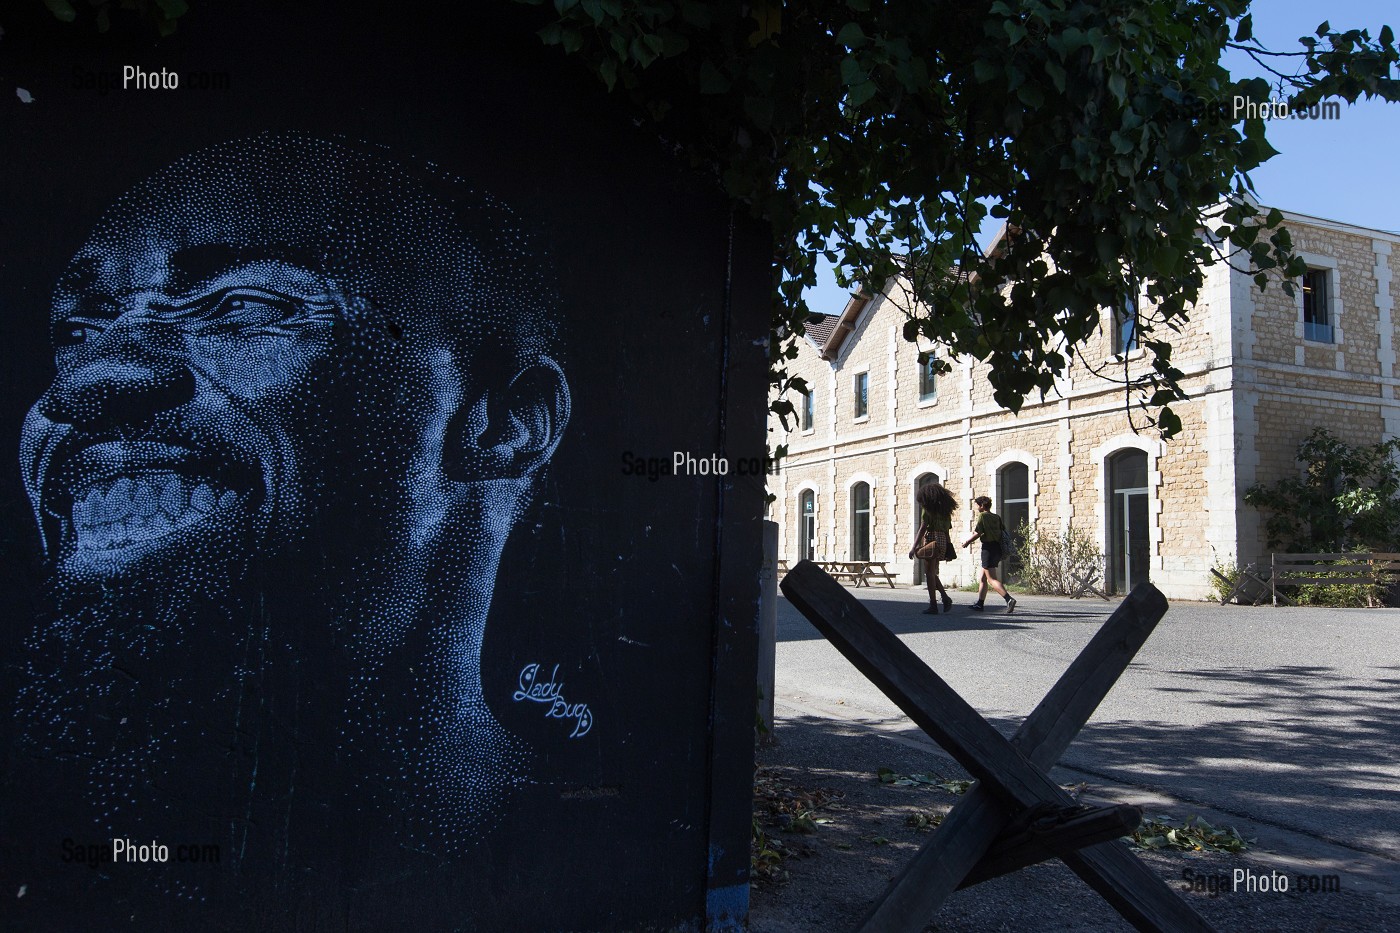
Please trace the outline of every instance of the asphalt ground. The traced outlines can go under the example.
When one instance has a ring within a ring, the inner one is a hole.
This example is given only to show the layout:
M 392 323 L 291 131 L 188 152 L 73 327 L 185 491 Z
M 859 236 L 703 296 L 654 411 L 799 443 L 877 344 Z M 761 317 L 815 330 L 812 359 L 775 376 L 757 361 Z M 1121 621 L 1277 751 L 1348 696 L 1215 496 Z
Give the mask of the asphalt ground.
M 1085 798 L 1139 803 L 1149 815 L 1202 816 L 1214 824 L 1230 825 L 1255 842 L 1246 856 L 1210 856 L 1223 867 L 1339 877 L 1347 897 L 1296 906 L 1266 895 L 1210 899 L 1211 910 L 1264 910 L 1264 914 L 1233 919 L 1251 929 L 1371 929 L 1400 903 L 1400 610 L 1257 608 L 1181 602 L 1172 607 L 1051 776 L 1064 784 L 1088 784 Z M 960 593 L 951 614 L 922 615 L 927 596 L 919 588 L 853 590 L 867 607 L 1004 734 L 1011 734 L 1117 605 L 1102 601 L 1020 596 L 1016 614 L 1006 615 L 998 598 L 989 598 L 987 614 L 969 611 L 970 594 Z M 841 780 L 870 782 L 885 758 L 907 754 L 944 774 L 959 773 L 957 766 L 831 647 L 785 600 L 779 603 L 777 658 L 778 746 L 759 757 L 800 783 L 803 774 L 832 773 L 832 761 L 849 761 Z M 781 892 L 759 893 L 755 899 L 755 930 L 802 928 L 764 925 Z M 1181 857 L 1152 855 L 1180 888 Z M 1060 900 L 1068 889 L 1095 898 L 1071 876 L 1051 886 Z M 894 868 L 879 864 L 872 899 Z M 953 896 L 971 904 L 968 896 L 1002 883 L 993 882 Z M 993 902 L 983 913 L 988 924 L 1004 912 Z M 1036 871 L 1068 873 L 1056 864 Z

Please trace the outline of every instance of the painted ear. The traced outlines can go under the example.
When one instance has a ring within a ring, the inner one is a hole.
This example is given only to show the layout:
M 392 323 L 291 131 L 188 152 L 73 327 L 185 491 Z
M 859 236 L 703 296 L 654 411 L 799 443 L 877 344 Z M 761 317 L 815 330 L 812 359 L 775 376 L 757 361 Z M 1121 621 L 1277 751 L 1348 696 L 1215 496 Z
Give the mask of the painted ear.
M 514 377 L 506 388 L 488 390 L 460 410 L 448 428 L 444 452 L 444 469 L 449 478 L 463 483 L 506 479 L 520 479 L 530 477 L 549 460 L 560 440 L 570 414 L 570 395 L 562 371 L 552 359 L 541 357 Z

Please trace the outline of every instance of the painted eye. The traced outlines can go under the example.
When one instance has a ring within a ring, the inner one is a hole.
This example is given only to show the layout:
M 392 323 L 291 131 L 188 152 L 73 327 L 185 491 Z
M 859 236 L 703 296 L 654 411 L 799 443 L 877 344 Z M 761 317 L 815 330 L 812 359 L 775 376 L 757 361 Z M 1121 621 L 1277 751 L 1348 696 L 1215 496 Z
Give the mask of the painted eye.
M 53 342 L 56 348 L 70 348 L 84 344 L 97 337 L 101 332 L 101 328 L 89 322 L 70 320 L 59 323 L 54 329 Z
M 220 319 L 242 322 L 267 322 L 285 316 L 288 310 L 286 303 L 266 296 L 241 293 L 233 293 L 224 296 L 215 308 L 214 316 Z
M 296 316 L 297 306 L 294 300 L 281 296 L 267 294 L 260 291 L 238 290 L 222 294 L 205 313 L 205 319 L 209 324 L 219 328 L 267 328 L 285 324 Z

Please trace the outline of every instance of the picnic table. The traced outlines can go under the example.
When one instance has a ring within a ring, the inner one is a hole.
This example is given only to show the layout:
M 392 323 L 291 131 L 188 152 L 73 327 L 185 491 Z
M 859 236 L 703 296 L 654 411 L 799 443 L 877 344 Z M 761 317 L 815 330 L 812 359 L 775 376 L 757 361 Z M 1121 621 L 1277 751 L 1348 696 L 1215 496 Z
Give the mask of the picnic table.
M 871 579 L 883 579 L 891 588 L 895 588 L 894 575 L 887 568 L 888 561 L 820 561 L 816 564 L 830 576 L 843 582 L 849 580 L 857 587 L 862 585 L 869 586 Z

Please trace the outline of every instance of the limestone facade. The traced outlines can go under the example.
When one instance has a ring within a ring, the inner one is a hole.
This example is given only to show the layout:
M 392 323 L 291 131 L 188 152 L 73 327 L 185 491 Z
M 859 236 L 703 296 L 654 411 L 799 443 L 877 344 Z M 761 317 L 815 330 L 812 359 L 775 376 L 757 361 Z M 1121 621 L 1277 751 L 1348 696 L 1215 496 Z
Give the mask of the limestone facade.
M 940 348 L 903 341 L 904 316 L 898 282 L 874 299 L 857 298 L 814 330 L 791 367 L 812 387 L 811 425 L 772 426 L 776 442 L 789 446 L 781 471 L 769 478 L 782 558 L 851 559 L 868 538 L 869 559 L 887 561 L 903 582 L 915 582 L 916 566 L 907 556 L 917 523 L 913 496 L 921 476 L 934 473 L 962 503 L 954 518 L 954 535 L 970 535 L 973 496 L 988 495 L 1004 513 L 1002 478 L 1025 469 L 1028 520 L 1043 535 L 1073 526 L 1091 535 L 1106 556 L 1106 579 L 1121 589 L 1145 575 L 1171 598 L 1206 598 L 1212 564 L 1253 561 L 1267 554 L 1258 513 L 1242 501 L 1250 485 L 1299 474 L 1295 447 L 1315 427 L 1324 426 L 1350 443 L 1373 443 L 1400 433 L 1393 318 L 1400 281 L 1400 235 L 1284 212 L 1295 246 L 1314 272 L 1313 326 L 1306 326 L 1303 289 L 1288 297 L 1275 281 L 1262 291 L 1249 275 L 1222 263 L 1210 268 L 1204 291 L 1183 332 L 1169 336 L 1189 400 L 1172 406 L 1184 423 L 1181 434 L 1164 443 L 1153 431 L 1134 432 L 1121 388 L 1081 367 L 1067 372 L 1054 395 L 1011 414 L 994 404 L 984 365 L 970 359 L 948 359 L 953 371 L 921 382 L 919 351 L 940 354 Z M 1149 365 L 1140 349 L 1114 354 L 1113 314 L 1104 311 L 1100 331 L 1084 352 L 1121 372 Z M 940 569 L 945 581 L 963 584 L 975 574 L 976 559 L 964 555 Z

